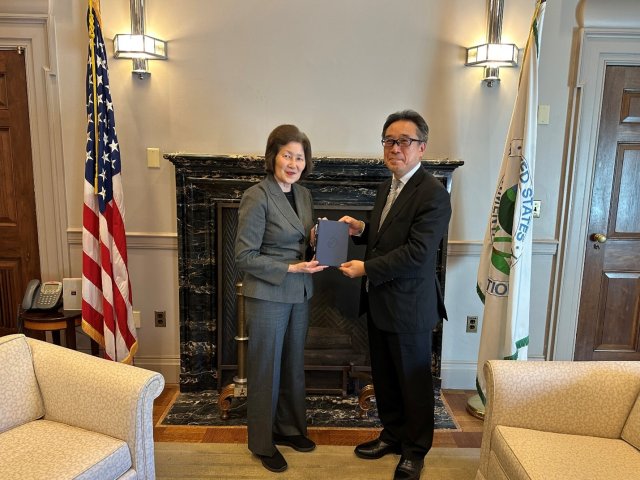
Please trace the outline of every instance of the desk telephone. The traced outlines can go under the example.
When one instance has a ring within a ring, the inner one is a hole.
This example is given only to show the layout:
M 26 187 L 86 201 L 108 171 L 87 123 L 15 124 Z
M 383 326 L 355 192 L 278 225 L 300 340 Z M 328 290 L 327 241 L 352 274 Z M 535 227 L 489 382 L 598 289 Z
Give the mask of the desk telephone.
M 22 303 L 23 310 L 49 310 L 58 308 L 61 304 L 62 298 L 62 283 L 55 281 L 48 281 L 41 284 L 39 280 L 34 279 L 29 282 Z

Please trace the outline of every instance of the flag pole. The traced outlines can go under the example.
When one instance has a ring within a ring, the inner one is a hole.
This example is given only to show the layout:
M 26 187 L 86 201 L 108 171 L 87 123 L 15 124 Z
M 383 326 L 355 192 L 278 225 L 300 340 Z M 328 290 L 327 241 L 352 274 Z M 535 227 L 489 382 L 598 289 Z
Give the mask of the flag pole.
M 485 406 L 479 394 L 473 394 L 467 401 L 466 409 L 468 413 L 477 418 L 484 421 L 485 413 Z
M 513 360 L 526 360 L 529 341 L 529 324 L 532 230 L 535 158 L 537 127 L 538 63 L 545 0 L 537 0 L 523 57 L 516 98 L 505 145 L 496 190 L 493 198 L 478 270 L 477 292 L 484 306 L 484 315 L 478 355 L 476 383 L 477 393 L 468 399 L 466 409 L 474 418 L 485 419 L 486 381 L 483 370 L 485 361 L 494 359 Z
M 95 134 L 95 138 L 99 138 L 98 131 L 98 123 L 97 86 L 96 61 L 95 46 L 95 21 L 94 12 L 96 7 L 94 7 L 94 0 L 88 0 L 89 8 L 89 31 L 91 58 L 92 84 L 93 94 L 93 117 Z M 96 160 L 95 164 L 94 181 L 94 193 L 98 194 L 98 164 L 97 160 L 99 153 L 99 149 L 98 142 L 95 142 L 95 156 Z

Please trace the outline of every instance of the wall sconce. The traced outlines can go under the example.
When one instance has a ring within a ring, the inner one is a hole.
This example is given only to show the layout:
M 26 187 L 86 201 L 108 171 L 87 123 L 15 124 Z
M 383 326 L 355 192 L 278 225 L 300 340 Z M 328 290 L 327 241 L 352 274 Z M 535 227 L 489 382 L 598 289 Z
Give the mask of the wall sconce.
M 149 36 L 145 34 L 144 0 L 130 0 L 131 34 L 117 34 L 114 38 L 114 58 L 128 58 L 133 60 L 133 68 L 132 73 L 140 79 L 148 78 L 151 74 L 148 70 L 148 60 L 167 60 L 167 55 L 166 42 L 162 40 Z
M 507 44 L 501 43 L 502 18 L 503 16 L 504 0 L 488 0 L 487 43 L 467 48 L 467 57 L 465 66 L 480 66 L 484 67 L 484 72 L 483 81 L 491 88 L 495 83 L 500 81 L 499 74 L 499 67 L 517 67 L 519 50 L 515 44 Z

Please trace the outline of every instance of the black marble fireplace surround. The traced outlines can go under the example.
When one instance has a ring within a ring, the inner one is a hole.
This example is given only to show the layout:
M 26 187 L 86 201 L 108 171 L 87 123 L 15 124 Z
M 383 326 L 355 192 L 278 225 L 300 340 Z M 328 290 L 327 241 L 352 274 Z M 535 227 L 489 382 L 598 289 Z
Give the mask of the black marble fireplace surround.
M 233 261 L 233 249 L 237 224 L 237 208 L 244 190 L 262 179 L 265 175 L 262 157 L 212 155 L 174 153 L 163 156 L 174 164 L 176 177 L 181 366 L 180 387 L 182 392 L 221 389 L 231 382 L 236 372 L 236 303 L 235 284 L 241 279 Z M 345 378 L 369 371 L 369 360 L 366 342 L 366 321 L 357 315 L 360 281 L 345 278 L 334 268 L 314 276 L 315 293 L 311 303 L 310 329 L 305 352 L 307 387 L 309 391 L 343 393 L 346 389 Z M 390 175 L 381 159 L 315 158 L 313 173 L 301 183 L 312 191 L 316 216 L 336 219 L 345 214 L 366 219 L 373 204 L 377 185 Z M 464 162 L 439 160 L 422 162 L 450 191 L 453 171 Z M 434 331 L 434 375 L 440 376 L 441 329 Z M 445 285 L 446 248 L 440 247 L 438 273 L 443 290 Z M 364 249 L 351 245 L 348 258 L 362 258 Z

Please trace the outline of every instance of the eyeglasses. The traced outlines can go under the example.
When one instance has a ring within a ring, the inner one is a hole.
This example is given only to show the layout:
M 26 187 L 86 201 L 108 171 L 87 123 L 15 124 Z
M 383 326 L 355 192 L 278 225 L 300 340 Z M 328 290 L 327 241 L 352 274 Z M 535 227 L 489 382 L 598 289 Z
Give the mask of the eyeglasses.
M 385 148 L 390 148 L 396 145 L 402 148 L 406 148 L 411 146 L 412 142 L 418 142 L 422 144 L 423 140 L 412 138 L 404 138 L 396 139 L 388 138 L 384 138 L 380 141 Z

